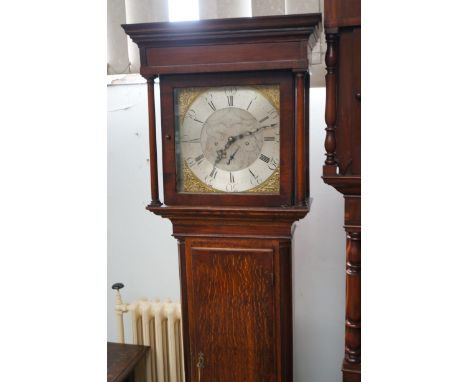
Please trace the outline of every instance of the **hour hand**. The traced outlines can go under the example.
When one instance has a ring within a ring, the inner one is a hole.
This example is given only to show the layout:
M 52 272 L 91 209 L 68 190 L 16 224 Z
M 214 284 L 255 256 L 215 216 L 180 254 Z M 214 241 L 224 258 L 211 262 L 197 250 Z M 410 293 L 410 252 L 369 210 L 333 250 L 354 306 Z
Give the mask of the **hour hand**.
M 221 149 L 216 151 L 217 155 L 214 165 L 216 166 L 222 159 L 226 157 L 226 149 Z
M 233 152 L 235 153 L 231 154 L 227 162 L 227 165 L 229 165 L 234 158 L 237 152 L 239 151 L 240 147 L 236 147 L 238 148 Z

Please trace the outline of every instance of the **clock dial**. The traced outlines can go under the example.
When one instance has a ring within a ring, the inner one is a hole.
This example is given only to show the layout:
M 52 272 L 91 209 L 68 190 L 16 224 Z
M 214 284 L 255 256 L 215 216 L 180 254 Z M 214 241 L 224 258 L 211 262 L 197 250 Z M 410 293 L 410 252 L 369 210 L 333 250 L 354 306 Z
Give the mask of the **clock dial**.
M 269 188 L 264 188 L 269 192 L 279 193 L 280 120 L 277 106 L 268 94 L 279 97 L 279 88 L 275 86 L 265 87 L 271 92 L 267 93 L 262 87 L 220 87 L 198 90 L 184 114 L 178 118 L 176 139 L 178 168 L 178 192 L 194 192 L 193 183 L 201 183 L 198 192 L 264 192 L 261 186 L 268 181 Z

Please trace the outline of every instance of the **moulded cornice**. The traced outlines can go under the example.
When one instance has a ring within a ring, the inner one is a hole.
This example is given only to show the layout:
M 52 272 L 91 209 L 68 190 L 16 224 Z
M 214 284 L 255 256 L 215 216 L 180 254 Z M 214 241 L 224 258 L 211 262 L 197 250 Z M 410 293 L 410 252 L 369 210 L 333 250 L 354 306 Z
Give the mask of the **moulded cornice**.
M 142 46 L 207 44 L 211 42 L 218 44 L 223 41 L 256 40 L 307 40 L 311 34 L 318 40 L 318 26 L 321 21 L 321 13 L 305 14 L 281 16 L 268 16 L 252 18 L 236 18 L 178 22 L 166 22 L 131 24 L 123 24 L 122 27 L 135 43 Z

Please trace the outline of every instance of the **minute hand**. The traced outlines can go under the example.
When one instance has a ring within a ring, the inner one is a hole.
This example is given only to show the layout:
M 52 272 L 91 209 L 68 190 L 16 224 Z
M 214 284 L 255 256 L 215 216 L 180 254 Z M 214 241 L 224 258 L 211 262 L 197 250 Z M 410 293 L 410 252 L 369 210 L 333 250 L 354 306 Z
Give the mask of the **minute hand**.
M 268 128 L 276 127 L 278 125 L 275 123 L 273 124 L 261 126 L 257 128 L 254 130 L 245 132 L 233 137 L 229 137 L 228 143 L 229 145 L 233 143 L 237 140 L 239 139 L 243 139 L 244 137 L 253 135 L 257 133 L 261 130 Z
M 237 152 L 239 151 L 240 147 L 238 147 L 233 154 L 231 154 L 227 162 L 228 166 L 234 158 Z
M 257 133 L 261 130 L 268 128 L 276 127 L 278 125 L 275 123 L 273 124 L 261 126 L 256 129 L 252 131 L 248 131 L 244 133 L 242 133 L 236 136 L 232 136 L 228 137 L 228 141 L 224 147 L 223 149 L 217 150 L 217 157 L 215 161 L 215 166 L 224 158 L 226 157 L 226 152 L 229 147 L 235 142 L 240 139 L 242 139 L 247 136 L 251 136 L 256 134 Z

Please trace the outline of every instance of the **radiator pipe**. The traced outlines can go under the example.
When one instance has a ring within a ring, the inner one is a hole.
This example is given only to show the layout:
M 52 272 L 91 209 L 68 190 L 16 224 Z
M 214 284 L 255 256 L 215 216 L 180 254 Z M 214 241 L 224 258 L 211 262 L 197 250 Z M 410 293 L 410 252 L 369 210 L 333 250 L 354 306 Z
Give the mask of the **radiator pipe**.
M 124 329 L 123 319 L 123 315 L 127 310 L 126 304 L 123 304 L 121 296 L 120 291 L 125 285 L 122 283 L 116 283 L 112 285 L 112 289 L 116 290 L 115 309 L 117 323 L 118 335 L 118 342 L 123 344 L 125 342 Z

